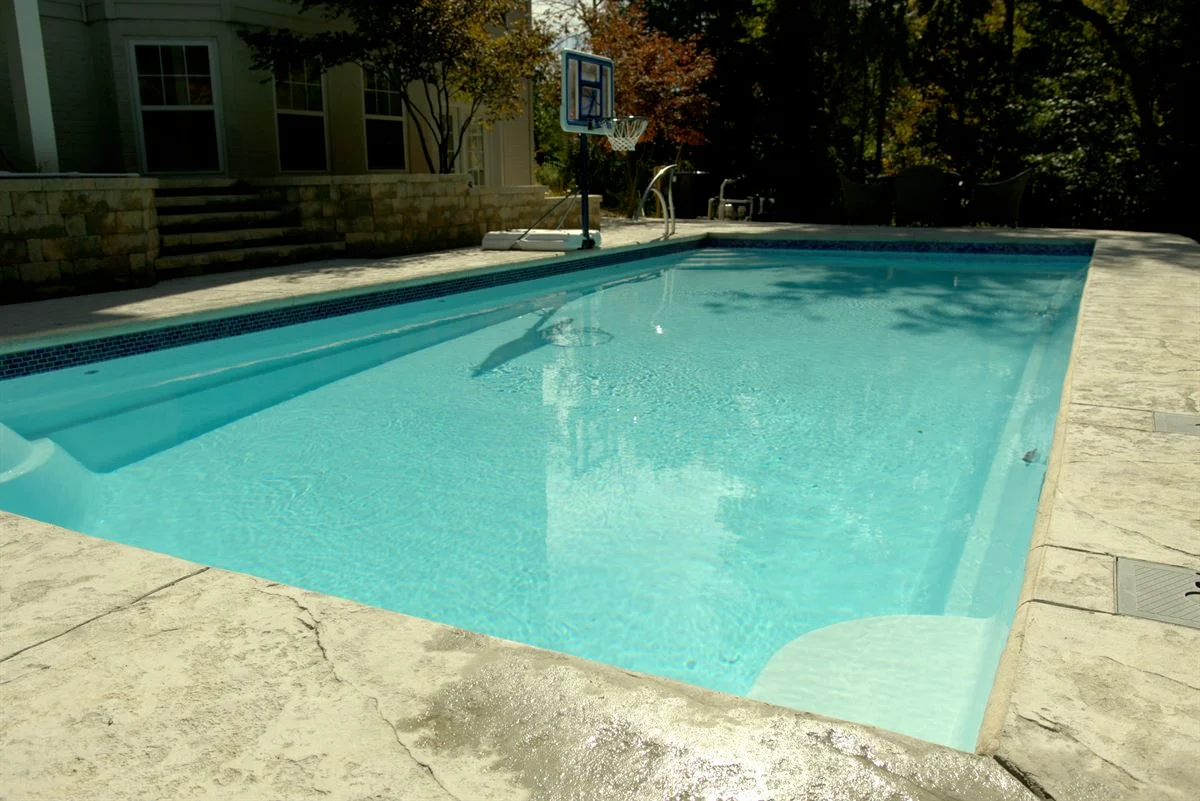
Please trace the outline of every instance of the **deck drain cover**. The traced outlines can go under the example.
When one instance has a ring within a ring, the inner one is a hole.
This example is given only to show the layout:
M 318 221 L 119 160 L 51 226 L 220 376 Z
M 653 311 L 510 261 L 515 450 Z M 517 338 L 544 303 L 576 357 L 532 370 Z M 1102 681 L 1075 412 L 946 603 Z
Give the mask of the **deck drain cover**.
M 1117 613 L 1193 627 L 1200 628 L 1200 571 L 1124 558 L 1117 558 Z
M 1200 436 L 1200 415 L 1159 412 L 1155 410 L 1154 415 L 1155 432 L 1187 434 Z

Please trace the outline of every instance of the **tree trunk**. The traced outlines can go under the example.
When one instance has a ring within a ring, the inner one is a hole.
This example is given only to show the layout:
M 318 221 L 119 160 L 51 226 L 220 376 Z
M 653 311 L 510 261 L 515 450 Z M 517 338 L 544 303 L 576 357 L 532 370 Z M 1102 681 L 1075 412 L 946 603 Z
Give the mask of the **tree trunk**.
M 1152 94 L 1142 70 L 1129 44 L 1108 17 L 1085 4 L 1082 0 L 1052 0 L 1064 11 L 1094 28 L 1116 56 L 1121 70 L 1125 73 L 1134 108 L 1139 124 L 1138 128 L 1143 158 L 1152 159 L 1157 149 L 1158 141 L 1158 126 L 1154 119 Z
M 1007 49 L 1007 54 L 1008 70 L 1010 78 L 1010 92 L 1011 90 L 1011 78 L 1013 70 L 1013 63 L 1015 55 L 1015 12 L 1016 0 L 1005 0 L 1005 9 L 1004 30 L 1005 42 Z

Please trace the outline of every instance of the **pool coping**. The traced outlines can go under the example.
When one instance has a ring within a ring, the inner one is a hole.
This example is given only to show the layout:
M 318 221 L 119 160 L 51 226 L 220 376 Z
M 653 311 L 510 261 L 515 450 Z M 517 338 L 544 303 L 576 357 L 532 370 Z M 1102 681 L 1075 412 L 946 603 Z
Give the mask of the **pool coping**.
M 1200 546 L 1187 534 L 1200 480 L 1199 438 L 1153 432 L 1153 411 L 1197 413 L 1200 373 L 1194 357 L 1200 337 L 1200 248 L 1192 241 L 1163 235 L 1089 231 L 967 231 L 711 225 L 682 241 L 713 231 L 723 237 L 972 242 L 1095 243 L 1018 611 L 980 735 L 979 752 L 996 759 L 981 765 L 1002 765 L 1034 791 L 1056 799 L 1101 797 L 1141 799 L 1180 798 L 1200 780 L 1200 771 L 1185 754 L 1200 732 L 1200 690 L 1186 660 L 1200 644 L 1200 631 L 1112 614 L 1112 568 L 1116 556 L 1164 561 L 1200 570 Z M 369 619 L 384 632 L 419 629 L 425 643 L 451 638 L 444 627 L 173 560 L 1 514 L 8 552 L 17 546 L 25 555 L 0 562 L 0 608 L 24 613 L 14 626 L 0 621 L 4 641 L 29 639 L 28 648 L 0 660 L 0 669 L 17 669 L 28 692 L 39 677 L 28 665 L 50 649 L 87 646 L 87 636 L 121 620 L 129 629 L 113 636 L 126 645 L 139 641 L 137 617 L 167 606 L 173 616 L 154 625 L 186 632 L 204 628 L 183 599 L 188 584 L 210 583 L 203 596 L 221 609 L 269 603 L 268 618 L 291 622 L 299 608 L 331 610 L 329 615 Z M 516 665 L 551 664 L 592 687 L 630 680 L 629 695 L 691 710 L 723 706 L 724 714 L 823 727 L 876 749 L 918 749 L 903 737 L 768 707 L 658 680 L 473 635 L 458 635 L 454 648 L 419 649 L 405 664 L 440 659 L 459 660 L 428 680 L 437 686 L 463 688 L 467 673 L 502 656 Z M 271 632 L 288 643 L 289 657 L 310 646 L 314 630 L 325 658 L 337 648 L 354 652 L 352 639 L 335 644 L 330 625 L 300 612 L 303 625 L 290 633 Z M 451 771 L 477 757 L 442 745 L 424 718 L 409 727 L 425 737 L 409 743 L 423 761 Z M 429 705 L 431 695 L 400 689 L 377 669 L 366 682 L 377 699 L 388 692 Z M 509 753 L 497 786 L 528 786 L 532 769 Z M 51 335 L 60 342 L 119 329 L 119 324 L 65 329 Z M 107 662 L 109 682 L 144 690 L 147 681 Z M 261 308 L 295 305 L 335 295 L 313 293 L 265 299 Z M 739 763 L 750 774 L 785 783 L 801 777 Z M 31 581 L 48 582 L 39 601 L 13 601 Z M 124 565 L 120 581 L 93 572 L 97 560 Z M 416 279 L 341 290 L 344 297 L 421 281 Z M 363 656 L 342 654 L 334 673 L 360 669 Z M 24 701 L 4 714 L 24 724 L 34 708 Z M 34 789 L 49 780 L 18 771 L 4 782 L 22 781 Z M 150 328 L 180 322 L 177 315 L 131 324 Z M 228 306 L 195 312 L 210 319 L 228 313 Z M 939 759 L 955 761 L 954 752 L 929 746 Z M 741 735 L 762 738 L 762 729 L 747 723 Z M 1130 720 L 1136 720 L 1137 743 L 1126 742 Z M 504 749 L 496 741 L 482 746 L 493 758 Z M 35 330 L 4 343 L 34 342 Z M 33 699 L 55 696 L 48 684 Z M 821 758 L 843 752 L 829 744 Z M 484 274 L 496 268 L 476 267 L 469 274 Z M 682 752 L 696 754 L 694 737 Z M 1081 496 L 1102 513 L 1081 506 Z

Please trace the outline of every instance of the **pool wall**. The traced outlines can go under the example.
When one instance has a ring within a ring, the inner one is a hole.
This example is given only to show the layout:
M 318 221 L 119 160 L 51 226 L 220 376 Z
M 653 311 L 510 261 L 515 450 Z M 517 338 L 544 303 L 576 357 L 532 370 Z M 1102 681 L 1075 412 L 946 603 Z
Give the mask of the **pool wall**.
M 1033 244 L 949 242 L 756 239 L 726 236 L 687 239 L 646 246 L 619 248 L 592 255 L 544 260 L 527 266 L 506 270 L 477 271 L 473 274 L 327 299 L 317 299 L 294 305 L 185 323 L 164 325 L 140 331 L 0 352 L 0 380 L 18 377 L 327 318 L 334 317 L 485 288 L 501 286 L 706 247 L 737 248 L 775 248 L 800 250 L 932 253 L 991 253 L 1007 255 L 1090 256 L 1092 243 L 1039 243 Z

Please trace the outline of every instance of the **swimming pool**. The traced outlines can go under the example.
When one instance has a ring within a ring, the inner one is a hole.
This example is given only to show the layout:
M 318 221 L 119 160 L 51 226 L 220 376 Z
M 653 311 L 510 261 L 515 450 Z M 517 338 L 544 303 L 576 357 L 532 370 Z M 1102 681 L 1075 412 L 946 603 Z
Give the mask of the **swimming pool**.
M 970 749 L 1015 603 L 1087 258 L 703 248 L 554 278 L 470 292 L 16 378 L 2 383 L 0 507 L 96 535 L 634 669 L 877 724 Z

